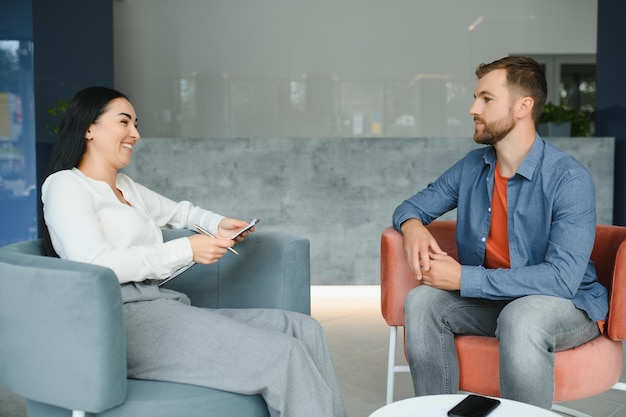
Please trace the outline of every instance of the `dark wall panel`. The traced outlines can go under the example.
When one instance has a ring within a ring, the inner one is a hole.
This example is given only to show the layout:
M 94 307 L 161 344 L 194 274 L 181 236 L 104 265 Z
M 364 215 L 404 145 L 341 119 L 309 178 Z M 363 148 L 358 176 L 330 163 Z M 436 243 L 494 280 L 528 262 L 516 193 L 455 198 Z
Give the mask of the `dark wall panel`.
M 50 130 L 59 123 L 59 119 L 48 114 L 48 109 L 56 105 L 57 100 L 69 100 L 77 90 L 94 85 L 113 87 L 113 0 L 54 0 L 33 0 L 33 37 L 35 48 L 35 115 L 38 189 L 46 176 L 49 159 L 54 140 Z
M 626 37 L 626 26 L 623 22 L 623 18 L 626 14 L 626 3 L 621 0 L 598 0 L 597 73 L 597 89 L 596 136 L 612 136 L 616 138 L 615 144 L 614 223 L 620 225 L 626 225 L 626 162 L 626 107 L 626 56 L 624 52 L 623 41 Z

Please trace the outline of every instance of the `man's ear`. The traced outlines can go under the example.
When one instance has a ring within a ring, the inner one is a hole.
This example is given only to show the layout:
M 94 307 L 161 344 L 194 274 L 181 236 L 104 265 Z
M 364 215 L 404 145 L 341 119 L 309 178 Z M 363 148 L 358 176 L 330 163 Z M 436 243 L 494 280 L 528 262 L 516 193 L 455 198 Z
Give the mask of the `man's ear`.
M 529 96 L 525 96 L 519 99 L 516 110 L 518 118 L 522 118 L 530 116 L 532 117 L 532 110 L 534 106 L 534 100 Z

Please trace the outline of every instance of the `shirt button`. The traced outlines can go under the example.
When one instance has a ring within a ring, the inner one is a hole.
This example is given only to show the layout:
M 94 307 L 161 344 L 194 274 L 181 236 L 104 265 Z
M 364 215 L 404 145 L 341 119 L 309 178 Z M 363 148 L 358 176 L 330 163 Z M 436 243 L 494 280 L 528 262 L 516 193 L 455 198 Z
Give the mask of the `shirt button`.
M 487 240 L 486 239 L 485 237 L 482 237 L 481 240 L 483 243 Z
M 488 212 L 491 212 L 492 210 L 490 206 L 488 209 Z

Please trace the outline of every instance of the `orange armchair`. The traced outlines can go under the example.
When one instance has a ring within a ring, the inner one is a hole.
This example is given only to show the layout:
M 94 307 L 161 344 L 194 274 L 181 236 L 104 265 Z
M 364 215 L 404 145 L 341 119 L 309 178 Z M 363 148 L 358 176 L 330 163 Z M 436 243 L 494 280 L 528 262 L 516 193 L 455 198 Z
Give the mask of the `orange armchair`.
M 612 388 L 626 391 L 626 383 L 619 383 L 623 365 L 622 342 L 626 337 L 626 227 L 597 225 L 595 245 L 591 257 L 595 265 L 599 280 L 609 291 L 609 314 L 604 334 L 589 342 L 576 348 L 557 352 L 555 360 L 555 402 L 575 400 L 599 394 Z M 408 292 L 419 284 L 410 271 L 402 248 L 402 235 L 389 226 L 381 234 L 381 302 L 382 314 L 390 328 L 390 339 L 387 392 L 387 403 L 392 402 L 395 372 L 408 372 L 408 366 L 395 365 L 395 349 L 397 329 L 404 326 L 404 301 Z M 499 370 L 498 343 L 496 338 L 479 336 L 456 336 L 460 370 L 460 390 L 491 396 L 499 396 Z M 437 221 L 427 226 L 441 248 L 457 259 L 456 238 L 456 221 Z M 553 409 L 581 416 L 586 415 L 555 405 Z

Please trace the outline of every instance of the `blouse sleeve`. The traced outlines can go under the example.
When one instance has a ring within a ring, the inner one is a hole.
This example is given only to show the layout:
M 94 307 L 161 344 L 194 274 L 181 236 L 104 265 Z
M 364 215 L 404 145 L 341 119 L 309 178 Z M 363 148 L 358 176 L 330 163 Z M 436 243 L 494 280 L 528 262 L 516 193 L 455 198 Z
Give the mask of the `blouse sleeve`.
M 118 202 L 106 184 L 89 184 L 71 171 L 55 173 L 47 179 L 42 187 L 42 199 L 45 219 L 54 248 L 61 258 L 100 265 L 112 269 L 121 283 L 151 279 L 164 279 L 180 268 L 192 262 L 193 255 L 188 237 L 163 242 L 159 226 L 169 224 L 175 227 L 181 224 L 180 219 L 186 219 L 191 222 L 200 221 L 206 226 L 219 216 L 198 208 L 192 210 L 189 204 L 175 203 L 157 195 L 150 197 L 161 203 L 155 206 L 152 201 L 149 211 L 128 207 Z M 129 198 L 139 203 L 140 198 L 128 189 Z M 165 219 L 172 220 L 160 223 Z
M 196 206 L 188 201 L 175 202 L 139 184 L 134 182 L 127 176 L 120 174 L 118 181 L 123 185 L 132 189 L 131 195 L 126 197 L 133 199 L 132 196 L 136 196 L 145 210 L 152 218 L 159 227 L 171 227 L 177 229 L 188 229 L 193 230 L 193 225 L 198 224 L 212 233 L 217 234 L 220 221 L 225 217 L 223 216 Z M 131 201 L 132 204 L 137 204 L 139 201 Z

